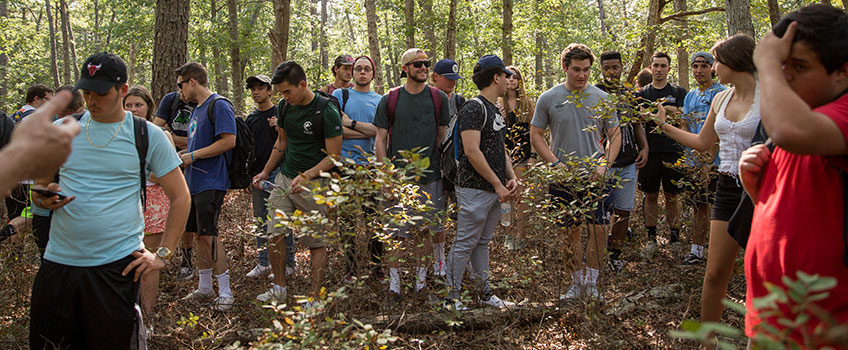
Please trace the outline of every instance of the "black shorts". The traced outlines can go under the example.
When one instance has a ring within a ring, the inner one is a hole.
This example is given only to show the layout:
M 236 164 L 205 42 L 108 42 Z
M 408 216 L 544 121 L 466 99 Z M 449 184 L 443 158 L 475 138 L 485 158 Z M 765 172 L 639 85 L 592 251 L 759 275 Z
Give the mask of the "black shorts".
M 582 206 L 596 208 L 589 214 L 562 213 L 562 216 L 557 220 L 561 227 L 572 227 L 580 225 L 586 222 L 598 225 L 609 225 L 611 212 L 613 211 L 615 199 L 612 193 L 613 184 L 608 184 L 602 189 L 601 197 L 591 202 L 581 202 Z M 551 185 L 549 188 L 549 194 L 553 197 L 554 203 L 564 206 L 569 206 L 575 199 L 590 197 L 585 191 L 577 191 L 569 190 L 567 185 Z M 559 205 L 555 205 L 551 208 L 559 211 Z
M 218 220 L 223 203 L 226 191 L 214 190 L 207 190 L 191 196 L 191 204 L 190 211 L 186 225 L 186 232 L 196 233 L 199 235 L 218 236 Z
M 742 195 L 744 190 L 734 176 L 724 174 L 720 174 L 717 182 L 715 200 L 712 207 L 711 220 L 724 221 L 729 221 L 741 201 Z
M 138 325 L 139 321 L 135 306 L 139 291 L 138 283 L 133 281 L 133 272 L 125 276 L 120 275 L 126 266 L 135 259 L 131 256 L 105 265 L 90 267 L 76 267 L 59 264 L 46 260 L 42 262 L 33 284 L 31 299 L 30 322 L 30 349 L 131 349 L 137 347 Z
M 644 167 L 639 169 L 638 178 L 638 186 L 641 191 L 647 193 L 658 193 L 661 185 L 664 192 L 671 194 L 679 194 L 682 190 L 679 186 L 674 184 L 683 178 L 684 174 L 677 170 L 666 166 L 663 162 L 670 163 L 676 163 L 681 157 L 682 153 L 655 153 L 649 155 L 648 159 Z

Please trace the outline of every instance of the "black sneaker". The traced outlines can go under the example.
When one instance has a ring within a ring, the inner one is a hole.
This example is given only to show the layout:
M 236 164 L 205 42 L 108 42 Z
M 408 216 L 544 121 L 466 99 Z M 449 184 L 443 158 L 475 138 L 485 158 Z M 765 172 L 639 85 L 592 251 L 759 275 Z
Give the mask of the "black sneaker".
M 622 271 L 624 267 L 624 261 L 619 259 L 614 259 L 610 258 L 609 261 L 609 266 L 612 271 L 617 273 Z
M 690 252 L 683 260 L 680 265 L 698 265 L 704 262 L 704 258 L 703 257 L 699 257 L 696 255 Z

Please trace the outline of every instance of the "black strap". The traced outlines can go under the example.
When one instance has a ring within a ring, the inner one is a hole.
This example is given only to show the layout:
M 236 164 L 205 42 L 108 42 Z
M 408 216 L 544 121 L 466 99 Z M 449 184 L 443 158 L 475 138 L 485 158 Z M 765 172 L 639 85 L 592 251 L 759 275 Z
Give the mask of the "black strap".
M 323 115 L 325 110 L 330 102 L 330 99 L 317 93 L 317 100 L 314 112 L 312 121 L 313 127 L 315 134 L 320 140 L 324 141 L 323 119 Z
M 174 98 L 171 103 L 169 110 L 169 115 L 167 116 L 169 123 L 171 120 L 172 122 L 175 117 L 175 113 L 177 112 L 179 104 L 181 101 L 181 96 L 179 91 L 177 91 L 174 96 Z
M 343 87 L 342 92 L 341 111 L 339 112 L 344 112 L 345 110 L 346 104 L 349 98 L 349 90 L 348 88 L 344 88 Z
M 133 121 L 136 149 L 139 157 L 140 179 L 141 192 L 143 209 L 146 210 L 146 201 L 147 197 L 146 186 L 147 179 L 146 172 L 146 158 L 148 153 L 149 139 L 147 121 L 141 117 L 133 116 Z

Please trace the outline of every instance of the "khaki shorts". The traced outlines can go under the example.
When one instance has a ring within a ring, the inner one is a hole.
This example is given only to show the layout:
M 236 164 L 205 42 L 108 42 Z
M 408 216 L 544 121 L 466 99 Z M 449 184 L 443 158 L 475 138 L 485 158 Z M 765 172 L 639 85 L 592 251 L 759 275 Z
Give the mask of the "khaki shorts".
M 281 191 L 275 190 L 271 192 L 268 201 L 275 209 L 283 211 L 287 215 L 292 215 L 296 209 L 305 212 L 310 212 L 314 210 L 326 215 L 326 206 L 322 205 L 316 204 L 311 192 L 307 190 L 294 194 L 283 195 L 290 189 L 293 178 L 290 178 L 281 173 L 276 176 L 274 183 Z M 311 235 L 305 235 L 297 238 L 301 244 L 303 244 L 310 248 L 315 248 L 324 247 L 327 245 L 322 240 Z M 287 228 L 279 226 L 280 220 L 274 213 L 269 213 L 271 217 L 271 221 L 269 224 L 268 232 L 276 234 L 283 234 Z M 308 188 L 312 188 L 319 185 L 323 185 L 327 180 L 323 179 L 317 179 L 304 184 Z

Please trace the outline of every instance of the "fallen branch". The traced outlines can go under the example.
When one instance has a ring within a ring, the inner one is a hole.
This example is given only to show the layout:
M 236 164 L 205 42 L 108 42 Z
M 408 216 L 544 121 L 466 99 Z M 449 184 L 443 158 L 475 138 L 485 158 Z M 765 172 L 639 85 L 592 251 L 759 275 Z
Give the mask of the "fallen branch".
M 390 328 L 394 331 L 411 334 L 425 334 L 440 330 L 475 330 L 491 328 L 499 324 L 514 323 L 533 323 L 538 322 L 549 316 L 558 316 L 566 310 L 553 301 L 545 303 L 530 303 L 516 306 L 508 309 L 482 308 L 455 313 L 446 311 L 436 313 L 428 312 L 413 314 L 384 315 L 368 320 L 362 320 L 366 324 L 370 324 L 378 329 Z
M 694 11 L 684 11 L 676 13 L 660 19 L 659 23 L 662 24 L 669 21 L 674 20 L 679 20 L 685 17 L 703 14 L 713 12 L 722 12 L 726 10 L 721 7 L 713 7 L 705 9 Z

